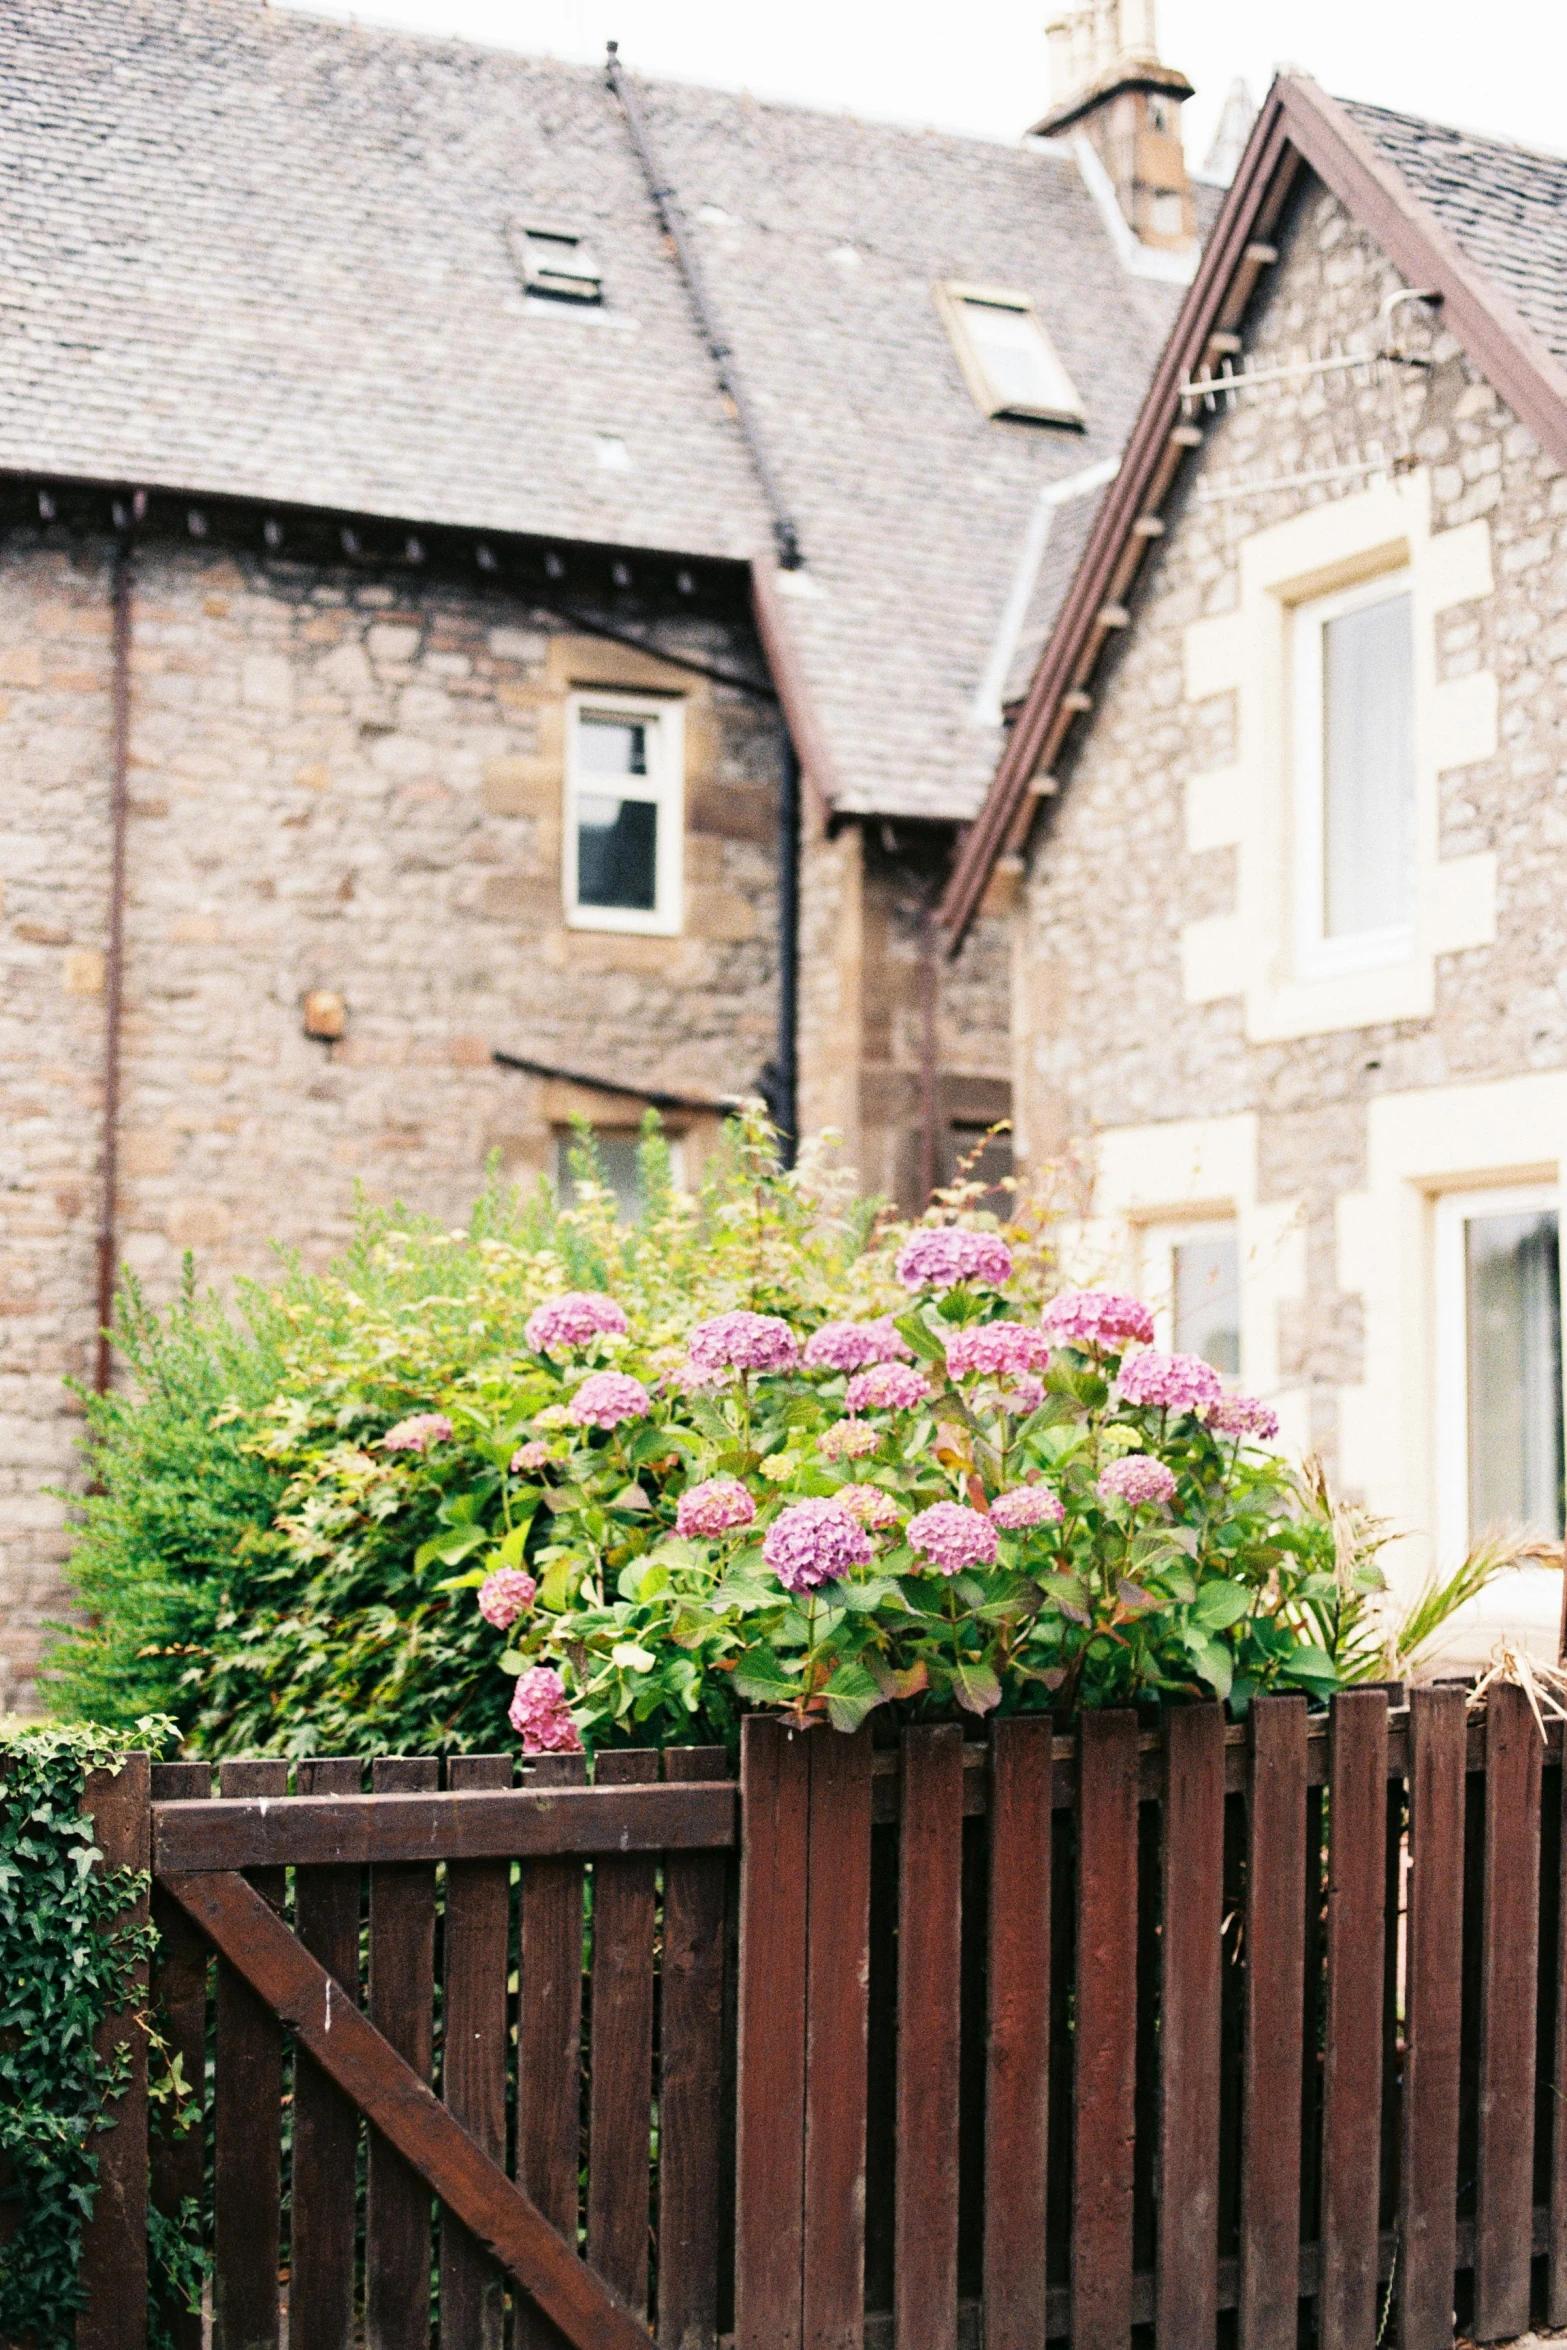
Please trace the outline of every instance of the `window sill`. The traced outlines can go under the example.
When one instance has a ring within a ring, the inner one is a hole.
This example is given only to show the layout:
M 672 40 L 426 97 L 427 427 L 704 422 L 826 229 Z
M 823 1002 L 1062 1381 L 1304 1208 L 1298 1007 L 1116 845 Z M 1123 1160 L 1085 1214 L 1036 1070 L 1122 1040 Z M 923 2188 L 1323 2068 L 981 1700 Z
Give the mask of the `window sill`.
M 679 917 L 623 910 L 578 907 L 566 910 L 567 927 L 573 931 L 665 937 L 679 937 L 683 926 Z

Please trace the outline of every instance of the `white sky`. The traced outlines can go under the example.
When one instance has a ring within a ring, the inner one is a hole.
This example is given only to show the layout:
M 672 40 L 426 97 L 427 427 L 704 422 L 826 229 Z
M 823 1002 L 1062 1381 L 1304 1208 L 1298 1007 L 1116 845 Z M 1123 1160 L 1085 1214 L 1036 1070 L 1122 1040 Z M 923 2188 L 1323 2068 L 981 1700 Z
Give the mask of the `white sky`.
M 632 69 L 826 107 L 1004 137 L 1016 136 L 1048 103 L 1043 24 L 1057 9 L 1044 0 L 793 0 L 786 8 L 750 0 L 367 0 L 308 0 L 313 10 L 584 60 L 601 58 L 606 38 L 617 37 Z M 1558 0 L 1159 0 L 1160 52 L 1198 85 L 1186 112 L 1189 153 L 1200 164 L 1230 80 L 1241 73 L 1259 99 L 1278 61 L 1311 71 L 1328 89 L 1557 150 L 1567 148 L 1567 8 Z

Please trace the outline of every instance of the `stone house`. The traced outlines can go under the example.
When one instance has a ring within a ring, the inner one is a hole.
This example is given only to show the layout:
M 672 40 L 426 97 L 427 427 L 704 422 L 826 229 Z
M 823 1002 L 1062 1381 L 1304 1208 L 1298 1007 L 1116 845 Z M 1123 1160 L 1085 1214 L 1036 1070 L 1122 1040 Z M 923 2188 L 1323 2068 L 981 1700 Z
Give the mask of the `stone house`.
M 1009 924 L 981 912 L 962 970 L 942 969 L 930 917 L 958 828 L 978 810 L 1003 740 L 1000 695 L 1055 526 L 1113 471 L 1218 197 L 1188 184 L 1175 125 L 1187 82 L 1157 60 L 1146 5 L 1099 0 L 1064 31 L 1056 107 L 1015 147 L 832 116 L 224 0 L 20 0 L 0 13 L 0 1054 L 0 1705 L 24 1701 L 46 1619 L 61 1608 L 62 1504 L 43 1489 L 72 1475 L 80 1417 L 61 1380 L 113 1375 L 98 1334 L 120 1265 L 165 1298 L 188 1248 L 207 1279 L 267 1273 L 275 1239 L 320 1262 L 344 1239 L 356 1188 L 460 1219 L 493 1155 L 516 1178 L 555 1173 L 573 1114 L 591 1116 L 622 1181 L 641 1110 L 660 1107 L 693 1175 L 726 1101 L 761 1086 L 785 1129 L 836 1125 L 868 1184 L 909 1202 L 1010 1107 Z
M 1563 1530 L 1560 1189 L 1567 1163 L 1567 739 L 1567 162 L 1325 95 L 1293 74 L 1278 81 L 1259 119 L 1115 479 L 1079 530 L 984 813 L 967 838 L 942 910 L 952 948 L 1011 891 L 1018 1145 L 1030 1160 L 1091 1135 L 1096 1187 L 1084 1246 L 1155 1294 L 1175 1342 L 1197 1348 L 1276 1404 L 1291 1444 L 1318 1448 L 1339 1484 L 1410 1534 L 1389 1556 L 1406 1589 L 1500 1522 L 1558 1544 Z M 1452 1656 L 1482 1657 L 1505 1624 L 1554 1653 L 1561 1577 L 1521 1568 L 1455 1633 Z

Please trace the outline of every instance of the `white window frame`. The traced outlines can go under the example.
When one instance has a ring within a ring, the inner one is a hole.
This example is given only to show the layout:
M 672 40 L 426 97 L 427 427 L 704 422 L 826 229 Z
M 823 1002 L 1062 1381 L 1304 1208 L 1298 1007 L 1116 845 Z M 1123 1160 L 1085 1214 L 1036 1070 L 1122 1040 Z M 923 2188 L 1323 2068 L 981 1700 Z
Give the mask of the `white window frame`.
M 1302 979 L 1323 978 L 1409 961 L 1415 946 L 1415 901 L 1408 921 L 1372 931 L 1335 937 L 1326 936 L 1326 764 L 1323 644 L 1327 624 L 1347 614 L 1402 597 L 1409 597 L 1412 628 L 1416 618 L 1411 567 L 1407 563 L 1351 587 L 1294 605 L 1290 615 L 1293 766 L 1295 814 L 1295 913 L 1297 973 Z M 1417 900 L 1417 875 L 1411 875 L 1412 902 Z M 1414 692 L 1419 692 L 1418 672 L 1413 679 Z
M 569 694 L 567 704 L 562 859 L 563 898 L 568 927 L 582 930 L 668 936 L 678 935 L 683 927 L 684 771 L 684 706 L 678 698 L 658 698 L 606 689 L 582 689 Z M 645 779 L 584 776 L 579 765 L 580 719 L 587 713 L 633 720 L 648 725 L 651 773 L 645 790 L 622 791 L 619 797 L 650 799 L 659 810 L 655 867 L 655 904 L 651 910 L 579 905 L 577 894 L 577 803 L 581 794 L 602 795 L 620 780 L 640 783 Z
M 567 1154 L 577 1138 L 572 1129 L 558 1126 L 552 1129 L 552 1161 L 550 1169 L 550 1180 L 559 1202 L 569 1205 L 570 1180 Z M 686 1141 L 684 1133 L 671 1133 L 666 1130 L 663 1137 L 669 1153 L 671 1183 L 676 1191 L 685 1191 Z M 602 1126 L 595 1121 L 595 1133 L 598 1140 L 639 1141 L 640 1128 Z
M 1179 1246 L 1233 1235 L 1237 1251 L 1238 1286 L 1245 1280 L 1240 1217 L 1236 1209 L 1216 1204 L 1201 1216 L 1139 1224 L 1140 1293 L 1153 1305 L 1156 1344 L 1164 1350 L 1173 1350 L 1176 1342 L 1175 1319 L 1176 1292 L 1175 1251 Z M 1246 1365 L 1245 1317 L 1238 1300 L 1239 1367 L 1235 1379 L 1244 1381 Z
M 1081 428 L 1087 423 L 1083 402 L 1035 308 L 1032 297 L 1015 289 L 953 281 L 936 286 L 934 297 L 966 383 L 977 406 L 988 417 L 1004 416 Z M 1019 403 L 1006 398 L 992 380 L 968 323 L 967 307 L 972 304 L 1014 311 L 1030 319 L 1050 363 L 1057 370 L 1068 397 L 1048 404 Z
M 1484 1188 L 1442 1191 L 1434 1201 L 1435 1271 L 1434 1419 L 1438 1556 L 1444 1572 L 1456 1567 L 1469 1550 L 1469 1439 L 1466 1223 L 1475 1217 L 1556 1212 L 1560 1225 L 1562 1192 L 1560 1184 L 1535 1182 Z

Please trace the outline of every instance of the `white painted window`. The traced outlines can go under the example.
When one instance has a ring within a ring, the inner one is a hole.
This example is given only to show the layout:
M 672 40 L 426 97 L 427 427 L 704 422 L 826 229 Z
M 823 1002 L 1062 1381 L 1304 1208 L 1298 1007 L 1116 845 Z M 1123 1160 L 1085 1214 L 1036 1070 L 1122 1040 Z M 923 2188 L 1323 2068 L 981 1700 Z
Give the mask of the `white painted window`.
M 559 226 L 515 223 L 510 232 L 514 253 L 520 265 L 526 295 L 530 302 L 595 306 L 603 300 L 602 272 L 587 242 L 577 233 Z
M 1562 1323 L 1558 1193 L 1555 1186 L 1447 1193 L 1436 1202 L 1437 1273 L 1437 1474 L 1442 1556 L 1451 1565 L 1489 1528 L 1507 1525 L 1558 1540 L 1563 1532 L 1563 1450 Z
M 1142 1273 L 1145 1292 L 1154 1306 L 1159 1343 L 1178 1351 L 1198 1355 L 1227 1377 L 1237 1377 L 1241 1369 L 1241 1313 L 1238 1229 L 1233 1218 L 1146 1226 L 1143 1233 Z
M 936 299 L 969 389 L 984 413 L 1075 425 L 1085 421 L 1082 401 L 1026 294 L 1001 288 L 949 283 L 937 289 Z
M 1407 958 L 1412 951 L 1416 887 L 1416 796 L 1413 602 L 1406 570 L 1300 605 L 1292 617 L 1297 879 L 1296 902 L 1298 960 L 1302 977 L 1320 977 Z
M 564 893 L 568 920 L 572 927 L 673 935 L 682 922 L 683 714 L 679 704 L 617 694 L 574 693 L 569 703 L 564 838 Z

